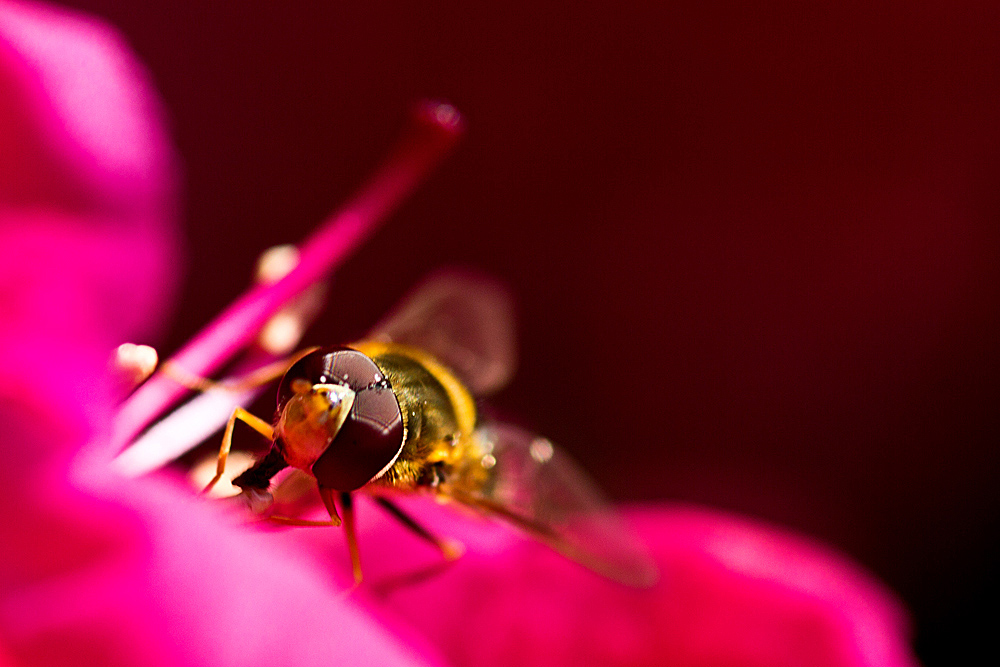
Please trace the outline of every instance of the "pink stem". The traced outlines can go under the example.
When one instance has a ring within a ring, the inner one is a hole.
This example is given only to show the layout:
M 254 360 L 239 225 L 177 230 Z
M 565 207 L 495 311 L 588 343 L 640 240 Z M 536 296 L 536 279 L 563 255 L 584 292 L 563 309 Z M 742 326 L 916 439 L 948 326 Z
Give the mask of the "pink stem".
M 415 188 L 446 154 L 460 136 L 462 128 L 460 116 L 455 109 L 445 104 L 426 102 L 418 106 L 411 126 L 374 175 L 344 207 L 332 215 L 301 245 L 299 265 L 277 283 L 254 287 L 240 297 L 171 358 L 172 362 L 192 374 L 207 377 L 256 338 L 261 327 L 284 305 L 337 268 Z M 186 393 L 187 389 L 158 372 L 128 398 L 120 409 L 110 443 L 115 453 L 128 445 L 144 428 Z

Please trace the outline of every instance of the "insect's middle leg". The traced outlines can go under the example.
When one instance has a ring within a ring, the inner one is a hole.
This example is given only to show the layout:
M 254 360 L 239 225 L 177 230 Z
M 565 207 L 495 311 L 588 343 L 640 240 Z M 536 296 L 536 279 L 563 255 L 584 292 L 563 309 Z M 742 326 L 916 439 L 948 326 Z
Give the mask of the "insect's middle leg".
M 343 525 L 350 555 L 352 563 L 352 569 L 356 588 L 362 580 L 362 573 L 356 534 L 353 507 L 353 500 L 350 493 L 343 491 L 340 495 L 340 503 L 343 516 Z
M 277 515 L 269 515 L 266 519 L 275 523 L 294 526 L 339 527 L 342 525 L 342 521 L 337 511 L 333 498 L 333 490 L 325 487 L 319 487 L 319 494 L 330 516 L 330 521 L 299 519 L 292 517 Z
M 421 538 L 435 546 L 439 550 L 446 561 L 453 561 L 460 557 L 464 551 L 463 545 L 455 540 L 441 538 L 435 535 L 405 512 L 397 505 L 388 499 L 376 496 L 375 500 L 378 504 L 403 525 Z

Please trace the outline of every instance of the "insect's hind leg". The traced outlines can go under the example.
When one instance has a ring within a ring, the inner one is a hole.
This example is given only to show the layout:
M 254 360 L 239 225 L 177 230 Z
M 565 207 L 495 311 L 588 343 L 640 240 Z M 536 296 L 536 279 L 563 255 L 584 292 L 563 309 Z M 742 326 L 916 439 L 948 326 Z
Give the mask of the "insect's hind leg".
M 441 538 L 435 535 L 419 523 L 397 505 L 384 497 L 375 496 L 375 501 L 384 509 L 403 525 L 421 538 L 435 546 L 439 550 L 446 561 L 454 561 L 464 553 L 464 548 L 461 543 L 453 540 Z

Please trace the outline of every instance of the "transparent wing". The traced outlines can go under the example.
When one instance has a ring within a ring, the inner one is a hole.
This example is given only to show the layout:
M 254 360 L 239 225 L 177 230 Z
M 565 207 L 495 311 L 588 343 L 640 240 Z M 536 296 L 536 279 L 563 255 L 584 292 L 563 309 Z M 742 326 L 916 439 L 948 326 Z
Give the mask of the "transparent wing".
M 377 340 L 407 344 L 427 351 L 452 370 L 474 395 L 481 396 L 498 390 L 510 379 L 516 364 L 516 350 L 512 299 L 507 291 L 494 281 L 468 273 L 453 270 L 434 274 L 418 286 L 372 330 L 370 336 Z
M 491 424 L 476 431 L 490 475 L 489 483 L 477 490 L 455 493 L 457 500 L 507 519 L 568 557 L 609 578 L 634 587 L 650 587 L 658 578 L 657 568 L 645 545 L 606 499 L 590 478 L 568 454 L 545 439 L 513 426 L 501 424 Z

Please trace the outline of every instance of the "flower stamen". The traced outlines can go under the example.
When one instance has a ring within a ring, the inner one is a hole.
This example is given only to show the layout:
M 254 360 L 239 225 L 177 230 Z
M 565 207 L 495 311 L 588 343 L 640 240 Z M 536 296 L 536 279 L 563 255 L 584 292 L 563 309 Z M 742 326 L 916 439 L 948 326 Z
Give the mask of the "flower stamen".
M 170 359 L 171 363 L 193 375 L 207 377 L 247 346 L 252 345 L 270 320 L 300 295 L 334 271 L 418 185 L 452 148 L 461 134 L 462 124 L 458 112 L 450 105 L 426 102 L 418 106 L 412 122 L 400 141 L 366 185 L 337 212 L 329 217 L 301 246 L 298 264 L 276 283 L 253 287 L 225 310 Z M 110 444 L 116 453 L 127 447 L 140 432 L 184 395 L 188 388 L 157 372 L 124 402 L 117 416 Z M 283 346 L 279 339 L 274 346 Z

